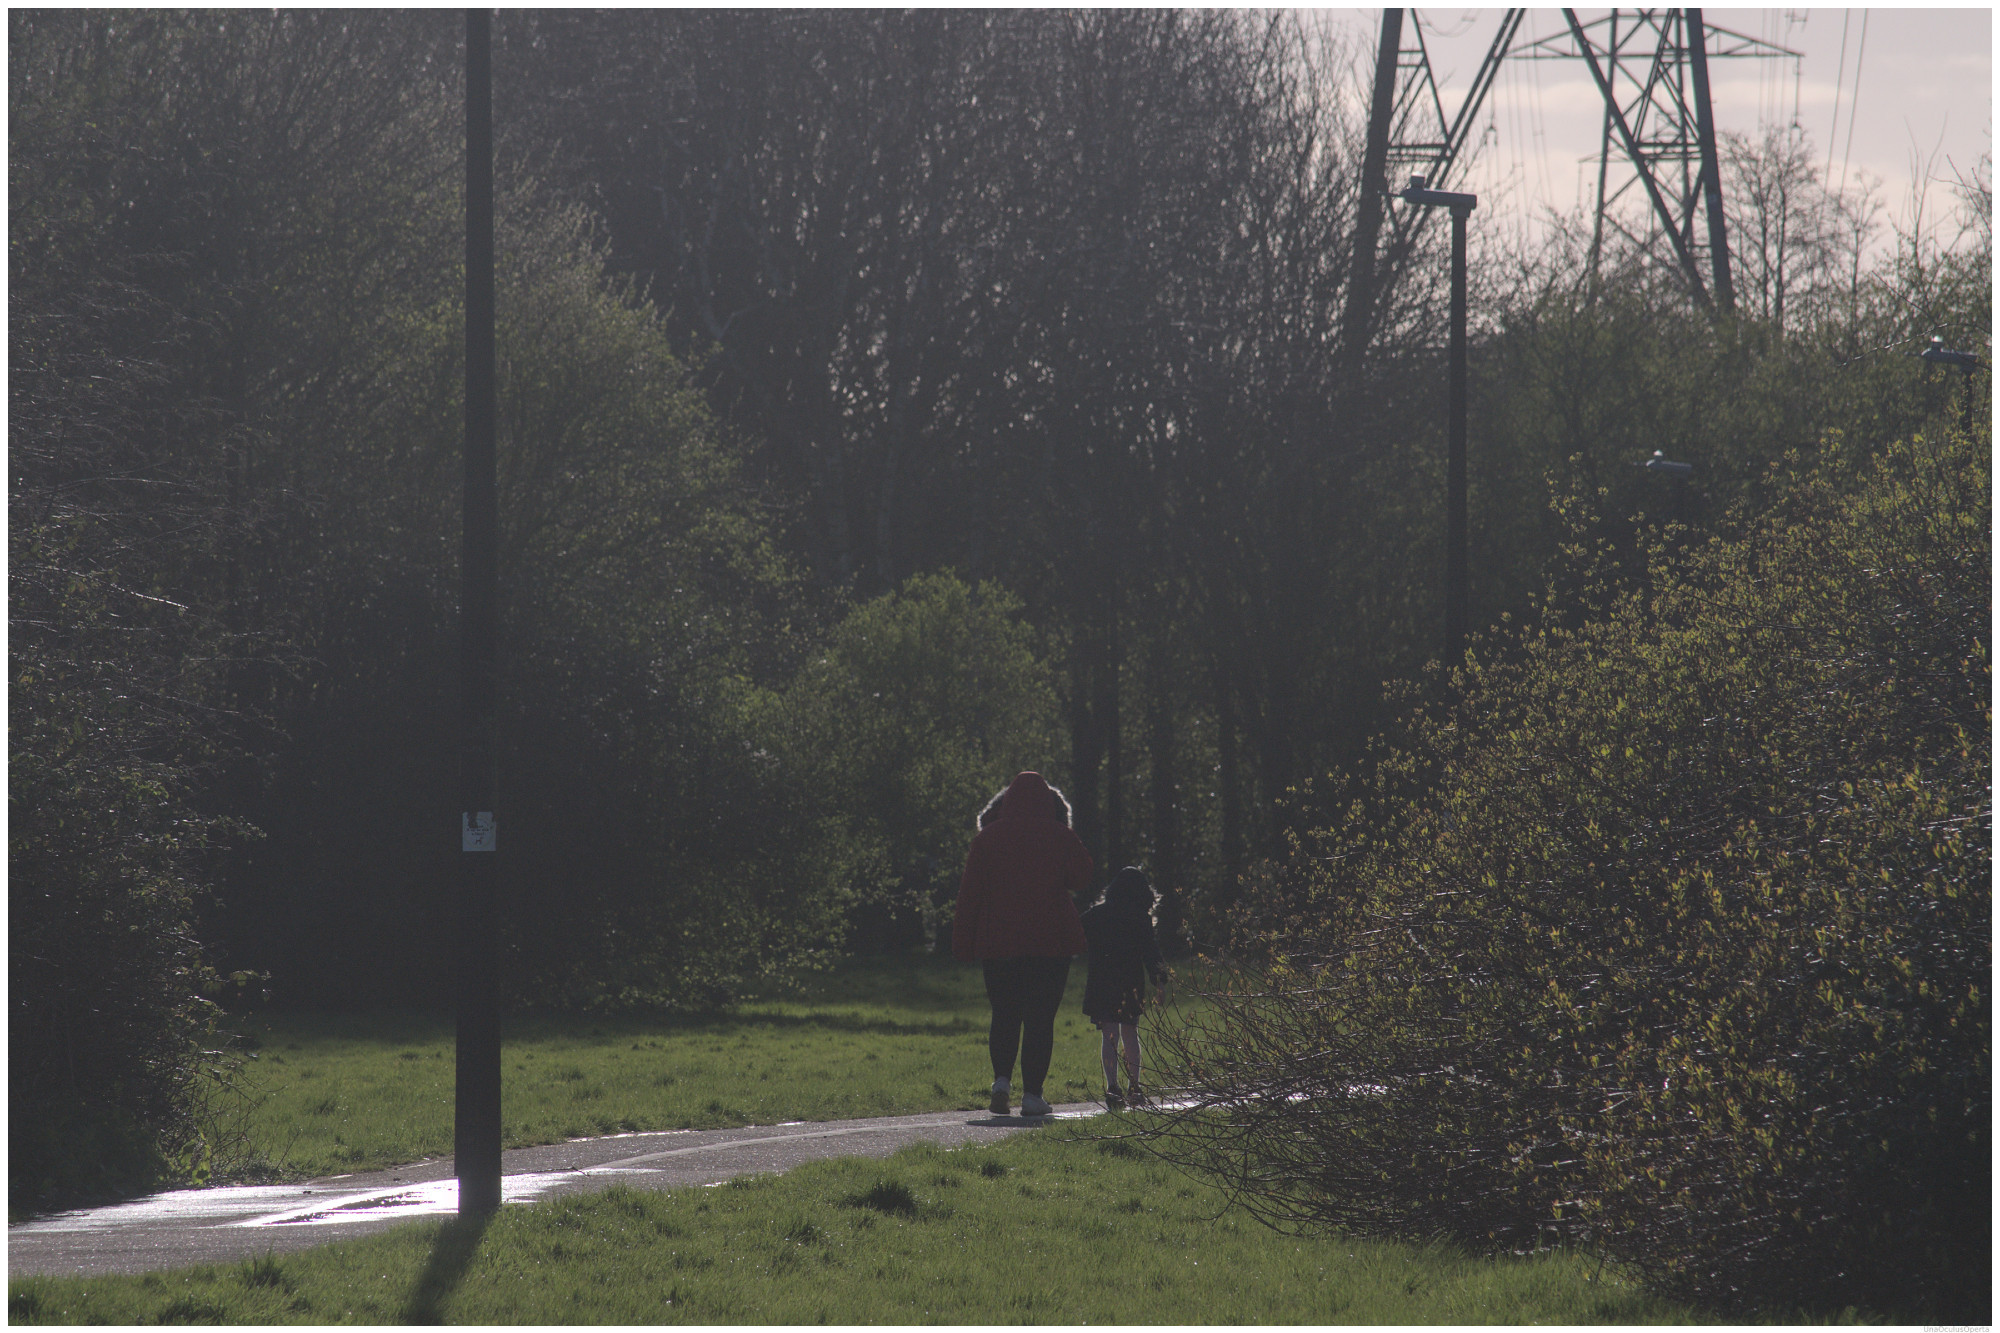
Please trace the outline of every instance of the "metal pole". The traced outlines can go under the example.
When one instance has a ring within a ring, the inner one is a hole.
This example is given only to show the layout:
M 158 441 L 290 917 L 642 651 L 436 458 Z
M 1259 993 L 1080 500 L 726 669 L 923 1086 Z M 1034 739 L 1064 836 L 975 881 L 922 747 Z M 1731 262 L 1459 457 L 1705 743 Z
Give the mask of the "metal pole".
M 1467 532 L 1467 261 L 1466 256 L 1468 207 L 1451 207 L 1452 233 L 1447 482 L 1446 621 L 1445 663 L 1448 668 L 1457 663 L 1463 652 L 1469 616 Z
M 466 86 L 465 415 L 461 616 L 461 835 L 454 1149 L 461 1215 L 494 1213 L 501 1203 L 501 1077 L 495 937 L 496 831 L 497 523 L 493 173 L 489 10 L 468 10 L 466 18 Z
M 1357 208 L 1354 246 L 1344 322 L 1343 349 L 1351 366 L 1358 366 L 1372 331 L 1376 284 L 1376 249 L 1383 217 L 1383 196 L 1387 189 L 1386 168 L 1401 34 L 1402 8 L 1385 9 L 1383 13 Z
M 1475 194 L 1429 189 L 1423 176 L 1413 176 L 1399 197 L 1416 206 L 1449 208 L 1452 216 L 1447 463 L 1445 604 L 1446 624 L 1444 660 L 1448 669 L 1462 657 L 1469 619 L 1466 430 L 1467 410 L 1467 219 L 1478 201 Z
M 1588 263 L 1589 275 L 1594 292 L 1598 278 L 1602 247 L 1611 129 L 1610 115 L 1607 108 L 1603 121 L 1596 209 Z
M 1710 249 L 1717 305 L 1727 314 L 1735 310 L 1732 277 L 1711 100 L 1704 25 L 1701 9 L 1684 10 L 1689 58 L 1693 79 L 1702 180 L 1706 201 Z

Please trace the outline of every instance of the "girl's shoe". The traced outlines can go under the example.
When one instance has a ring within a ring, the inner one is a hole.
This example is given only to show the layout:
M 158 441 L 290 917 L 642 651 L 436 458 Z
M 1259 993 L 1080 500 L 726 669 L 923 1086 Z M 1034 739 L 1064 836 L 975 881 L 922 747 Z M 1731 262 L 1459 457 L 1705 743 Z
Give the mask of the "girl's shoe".
M 1136 1081 L 1130 1084 L 1124 1095 L 1125 1104 L 1132 1107 L 1141 1107 L 1147 1105 L 1149 1101 Z
M 989 1108 L 992 1114 L 1003 1116 L 1010 1114 L 1009 1096 L 1010 1092 L 1010 1080 L 1000 1077 L 991 1084 Z
M 1021 1110 L 1021 1115 L 1025 1117 L 1034 1116 L 1048 1116 L 1052 1111 L 1050 1104 L 1040 1095 L 1030 1092 L 1023 1095 Z
M 1111 1085 L 1106 1089 L 1105 1100 L 1106 1104 L 1109 1109 L 1117 1110 L 1124 1109 L 1126 1103 L 1123 1095 L 1117 1085 Z

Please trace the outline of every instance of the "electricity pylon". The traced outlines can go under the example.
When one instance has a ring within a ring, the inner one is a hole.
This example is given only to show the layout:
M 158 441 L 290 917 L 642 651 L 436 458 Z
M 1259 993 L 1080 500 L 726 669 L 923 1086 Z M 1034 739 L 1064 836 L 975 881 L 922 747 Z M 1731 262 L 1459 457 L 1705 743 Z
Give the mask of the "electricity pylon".
M 1588 66 L 1605 106 L 1590 264 L 1596 270 L 1607 225 L 1650 254 L 1664 238 L 1697 303 L 1733 312 L 1735 303 L 1709 76 L 1709 60 L 1723 58 L 1799 56 L 1798 52 L 1703 22 L 1701 9 L 1615 10 L 1584 23 L 1573 9 L 1564 9 L 1565 31 L 1527 45 L 1516 54 L 1523 59 L 1583 59 Z M 1635 234 L 1620 215 L 1619 203 L 1635 184 L 1645 193 L 1648 221 L 1644 236 Z M 1608 188 L 1614 155 L 1631 173 L 1615 190 Z
M 1456 115 L 1446 116 L 1416 10 L 1384 9 L 1378 48 L 1343 336 L 1347 347 L 1358 350 L 1370 341 L 1379 317 L 1381 275 L 1399 272 L 1427 216 L 1425 209 L 1397 215 L 1387 246 L 1381 244 L 1385 194 L 1396 188 L 1387 175 L 1396 166 L 1422 167 L 1430 189 L 1449 189 L 1452 170 L 1462 165 L 1472 126 L 1504 60 L 1512 55 L 1527 59 L 1583 59 L 1589 67 L 1605 106 L 1591 263 L 1595 271 L 1607 225 L 1650 252 L 1664 238 L 1697 303 L 1733 311 L 1734 297 L 1708 70 L 1711 58 L 1799 56 L 1795 51 L 1705 23 L 1700 9 L 1616 10 L 1587 22 L 1565 8 L 1565 31 L 1511 51 L 1525 11 L 1508 9 Z M 1645 195 L 1651 220 L 1643 235 L 1635 235 L 1619 206 L 1636 185 Z M 1614 156 L 1632 169 L 1628 179 L 1609 189 Z

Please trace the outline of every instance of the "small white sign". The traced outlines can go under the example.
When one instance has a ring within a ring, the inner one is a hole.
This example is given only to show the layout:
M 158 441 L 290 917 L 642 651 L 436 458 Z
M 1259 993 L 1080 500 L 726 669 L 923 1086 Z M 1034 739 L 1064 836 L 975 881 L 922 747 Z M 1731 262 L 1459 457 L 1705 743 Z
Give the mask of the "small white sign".
M 462 814 L 462 850 L 466 852 L 491 852 L 495 850 L 496 838 L 495 817 L 493 811 Z

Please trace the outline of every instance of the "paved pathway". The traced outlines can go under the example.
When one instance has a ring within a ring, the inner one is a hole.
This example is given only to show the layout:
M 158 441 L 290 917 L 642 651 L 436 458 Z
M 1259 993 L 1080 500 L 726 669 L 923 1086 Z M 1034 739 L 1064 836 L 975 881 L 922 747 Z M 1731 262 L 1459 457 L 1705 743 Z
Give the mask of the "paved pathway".
M 381 1231 L 410 1219 L 456 1212 L 456 1186 L 449 1157 L 379 1171 L 341 1175 L 295 1185 L 227 1187 L 169 1192 L 111 1206 L 56 1215 L 8 1227 L 8 1276 L 129 1274 L 210 1262 L 234 1262 Z M 739 1174 L 785 1170 L 807 1161 L 845 1155 L 885 1156 L 919 1141 L 958 1146 L 1102 1110 L 1081 1102 L 1057 1106 L 1054 1116 L 1033 1120 L 962 1111 L 832 1122 L 801 1122 L 736 1129 L 627 1134 L 510 1150 L 503 1154 L 503 1196 L 506 1203 L 527 1203 L 619 1183 L 644 1189 L 716 1184 Z

